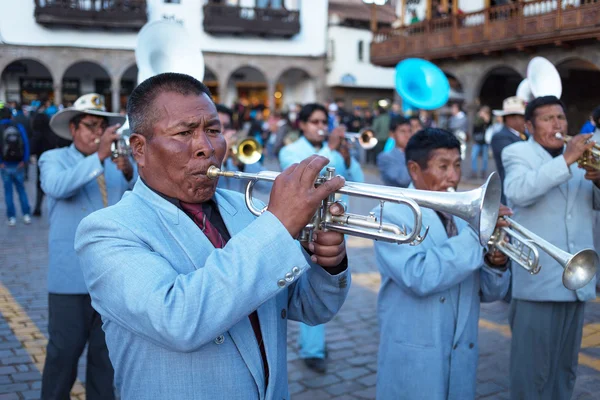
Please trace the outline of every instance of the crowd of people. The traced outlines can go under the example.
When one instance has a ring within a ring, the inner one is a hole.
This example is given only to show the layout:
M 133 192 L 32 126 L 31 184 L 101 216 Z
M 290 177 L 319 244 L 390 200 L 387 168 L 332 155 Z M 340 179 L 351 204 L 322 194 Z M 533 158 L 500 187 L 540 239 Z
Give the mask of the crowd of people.
M 143 81 L 131 94 L 127 108 L 130 155 L 114 154 L 113 147 L 126 116 L 106 111 L 103 95 L 85 94 L 71 106 L 50 111 L 47 104 L 26 115 L 17 104 L 4 104 L 0 121 L 3 143 L 0 164 L 6 196 L 8 224 L 14 226 L 13 184 L 17 188 L 24 223 L 31 223 L 29 204 L 22 185 L 31 155 L 37 155 L 39 190 L 33 215 L 41 215 L 41 192 L 46 194 L 49 225 L 48 306 L 48 341 L 41 392 L 44 399 L 67 399 L 77 376 L 77 362 L 87 344 L 86 398 L 115 399 L 114 386 L 121 398 L 289 398 L 287 379 L 287 320 L 301 321 L 299 344 L 301 357 L 309 368 L 324 374 L 327 370 L 326 324 L 341 309 L 350 287 L 352 259 L 347 256 L 344 235 L 332 230 L 306 230 L 325 200 L 332 215 L 344 215 L 346 198 L 337 192 L 347 181 L 364 182 L 363 168 L 346 133 L 371 129 L 378 141 L 366 159 L 378 166 L 385 185 L 439 192 L 455 191 L 461 182 L 465 142 L 472 138 L 472 172 L 487 175 L 487 153 L 490 145 L 504 186 L 496 229 L 508 226 L 507 215 L 570 254 L 593 246 L 594 234 L 599 226 L 594 214 L 600 209 L 600 170 L 578 164 L 593 146 L 599 132 L 576 135 L 566 144 L 555 133 L 569 134 L 564 103 L 551 95 L 527 103 L 518 97 L 507 97 L 501 110 L 480 107 L 471 136 L 467 117 L 458 104 L 451 104 L 452 114 L 443 130 L 427 111 L 406 118 L 396 103 L 387 109 L 346 111 L 343 102 L 292 106 L 285 114 L 215 104 L 206 85 L 186 75 L 165 72 Z M 430 233 L 416 246 L 375 242 L 375 257 L 382 279 L 378 302 L 380 333 L 376 392 L 380 399 L 475 398 L 479 303 L 499 300 L 510 301 L 511 350 L 510 387 L 512 399 L 569 399 L 573 391 L 583 328 L 585 302 L 595 298 L 595 278 L 578 290 L 567 290 L 562 283 L 563 268 L 545 252 L 539 256 L 545 268 L 533 276 L 497 248 L 481 242 L 479 233 L 449 213 L 423 207 L 422 218 Z M 258 218 L 247 209 L 239 180 L 209 177 L 209 166 L 255 174 L 265 170 L 261 161 L 247 164 L 236 149 L 240 140 L 249 138 L 264 146 L 263 156 L 276 158 L 282 171 L 269 188 L 270 200 Z M 382 222 L 411 227 L 415 218 L 407 207 L 388 205 Z M 336 176 L 315 187 L 315 181 L 334 166 Z M 595 108 L 589 123 L 600 128 L 600 110 Z M 479 157 L 483 158 L 482 169 L 476 168 Z

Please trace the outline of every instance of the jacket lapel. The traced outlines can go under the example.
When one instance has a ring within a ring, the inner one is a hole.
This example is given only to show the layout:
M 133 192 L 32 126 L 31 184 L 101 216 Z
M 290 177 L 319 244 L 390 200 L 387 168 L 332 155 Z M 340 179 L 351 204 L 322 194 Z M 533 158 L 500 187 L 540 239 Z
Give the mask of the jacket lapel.
M 473 291 L 473 277 L 470 276 L 459 284 L 458 313 L 454 338 L 454 344 L 456 344 L 466 326 L 470 314 Z M 470 229 L 465 221 L 458 218 L 455 218 L 456 225 L 459 233 L 466 229 Z
M 552 156 L 538 143 L 534 139 L 531 135 L 528 141 L 534 153 L 538 155 L 540 161 L 535 165 L 539 165 L 545 163 L 552 160 Z M 568 190 L 567 186 L 567 182 L 558 186 L 559 190 L 566 200 L 569 188 Z

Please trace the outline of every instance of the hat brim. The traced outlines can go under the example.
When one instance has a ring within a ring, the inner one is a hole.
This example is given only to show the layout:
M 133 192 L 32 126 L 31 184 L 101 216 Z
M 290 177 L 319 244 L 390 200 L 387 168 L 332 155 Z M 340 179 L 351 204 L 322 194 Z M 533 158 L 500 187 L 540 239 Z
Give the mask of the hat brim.
M 95 110 L 87 110 L 83 111 L 69 108 L 59 112 L 52 117 L 50 121 L 50 127 L 55 134 L 62 138 L 69 140 L 73 140 L 69 125 L 71 120 L 76 116 L 82 114 L 86 114 L 107 117 L 109 126 L 117 124 L 123 125 L 126 119 L 126 117 L 116 113 L 107 112 Z
M 501 117 L 512 115 L 521 115 L 523 116 L 525 114 L 524 111 L 508 111 L 506 112 L 502 110 L 493 110 L 493 115 L 496 116 L 503 116 Z

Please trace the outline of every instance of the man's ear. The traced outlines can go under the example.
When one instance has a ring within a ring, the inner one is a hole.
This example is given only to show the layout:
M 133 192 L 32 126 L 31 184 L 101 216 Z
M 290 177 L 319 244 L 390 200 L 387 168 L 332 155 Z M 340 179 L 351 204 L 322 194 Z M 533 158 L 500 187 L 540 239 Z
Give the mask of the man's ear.
M 133 156 L 139 168 L 144 168 L 144 159 L 146 144 L 146 137 L 136 133 L 131 134 L 129 139 L 130 143 L 130 147 L 132 152 L 132 156 Z
M 534 129 L 533 125 L 531 121 L 525 121 L 525 127 L 530 135 L 533 135 L 534 131 Z
M 419 177 L 421 173 L 421 168 L 420 166 L 417 162 L 410 160 L 407 163 L 407 168 L 413 182 Z

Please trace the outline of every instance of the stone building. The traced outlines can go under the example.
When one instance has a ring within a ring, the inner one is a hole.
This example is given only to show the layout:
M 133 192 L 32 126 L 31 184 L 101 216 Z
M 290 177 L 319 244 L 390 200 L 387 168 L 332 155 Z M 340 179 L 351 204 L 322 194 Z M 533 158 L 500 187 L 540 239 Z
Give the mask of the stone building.
M 204 81 L 219 101 L 230 105 L 237 100 L 251 104 L 263 104 L 273 109 L 282 107 L 289 103 L 324 100 L 326 96 L 325 70 L 327 3 L 320 0 L 226 0 L 217 2 L 213 0 L 184 1 L 176 0 L 81 1 L 49 0 L 0 0 L 0 95 L 0 100 L 12 100 L 27 103 L 37 99 L 50 98 L 57 104 L 68 104 L 82 94 L 93 91 L 104 94 L 109 108 L 118 111 L 125 106 L 128 95 L 137 83 L 137 68 L 134 50 L 139 29 L 150 20 L 169 19 L 181 23 L 192 38 L 190 46 L 203 54 L 205 65 Z

